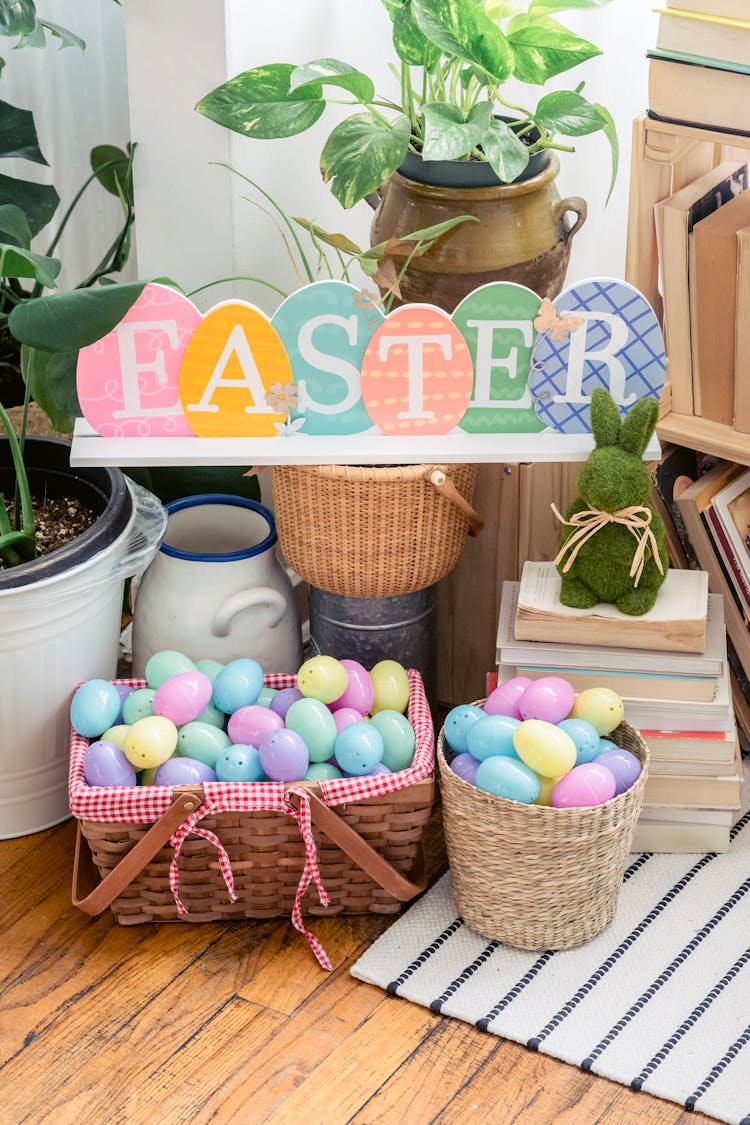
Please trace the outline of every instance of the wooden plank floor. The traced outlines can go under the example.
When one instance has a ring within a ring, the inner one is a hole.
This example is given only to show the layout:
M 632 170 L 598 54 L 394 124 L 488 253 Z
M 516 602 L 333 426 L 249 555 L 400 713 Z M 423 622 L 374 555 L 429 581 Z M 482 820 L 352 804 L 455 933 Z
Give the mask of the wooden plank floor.
M 91 919 L 69 903 L 74 821 L 53 829 L 0 844 L 0 1124 L 175 1125 L 220 1122 L 328 1125 L 426 1122 L 537 1125 L 705 1125 L 710 1119 L 617 1085 L 381 992 L 352 978 L 348 970 L 362 952 L 393 920 L 371 916 L 330 918 L 313 923 L 336 968 L 330 975 L 320 971 L 306 944 L 287 921 L 119 926 L 110 913 Z

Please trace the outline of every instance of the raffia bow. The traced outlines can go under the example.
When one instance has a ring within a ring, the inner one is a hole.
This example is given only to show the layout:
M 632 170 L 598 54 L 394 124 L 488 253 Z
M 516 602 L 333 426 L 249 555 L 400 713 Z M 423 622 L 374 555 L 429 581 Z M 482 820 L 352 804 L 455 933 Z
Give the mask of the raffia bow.
M 564 525 L 573 528 L 573 532 L 564 543 L 554 561 L 557 566 L 569 552 L 569 556 L 563 567 L 563 573 L 567 573 L 572 565 L 581 547 L 587 541 L 608 524 L 615 523 L 625 526 L 638 542 L 629 574 L 634 580 L 634 587 L 638 586 L 646 561 L 646 551 L 650 547 L 659 572 L 663 575 L 664 571 L 653 531 L 651 527 L 652 513 L 649 508 L 641 506 L 630 506 L 614 512 L 608 512 L 592 508 L 576 513 L 567 521 L 561 514 L 553 502 L 551 507 L 557 519 Z

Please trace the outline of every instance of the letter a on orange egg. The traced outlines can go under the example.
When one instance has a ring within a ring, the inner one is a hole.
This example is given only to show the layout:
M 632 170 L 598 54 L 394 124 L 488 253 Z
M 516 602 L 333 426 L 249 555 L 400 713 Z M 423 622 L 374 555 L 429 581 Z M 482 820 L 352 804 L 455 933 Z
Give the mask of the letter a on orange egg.
M 182 408 L 195 434 L 202 437 L 276 436 L 274 423 L 285 420 L 285 415 L 265 399 L 274 384 L 280 383 L 285 386 L 294 382 L 290 362 L 280 337 L 265 314 L 245 302 L 230 301 L 219 304 L 209 311 L 195 331 L 185 353 L 180 369 L 179 386 Z

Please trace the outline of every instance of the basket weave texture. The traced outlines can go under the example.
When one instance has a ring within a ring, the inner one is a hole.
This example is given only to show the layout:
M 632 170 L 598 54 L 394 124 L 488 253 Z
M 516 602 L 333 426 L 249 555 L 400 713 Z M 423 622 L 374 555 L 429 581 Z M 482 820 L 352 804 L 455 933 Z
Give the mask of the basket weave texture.
M 452 754 L 441 730 L 437 750 L 446 845 L 457 906 L 466 923 L 479 934 L 526 950 L 559 950 L 580 946 L 604 930 L 613 921 L 636 822 L 641 810 L 648 769 L 648 748 L 637 731 L 624 721 L 607 738 L 633 753 L 643 765 L 641 775 L 630 789 L 600 806 L 566 809 L 520 804 L 480 790 L 458 777 L 447 763 Z
M 324 591 L 345 597 L 387 597 L 416 592 L 437 582 L 454 568 L 466 541 L 468 519 L 453 502 L 430 483 L 423 465 L 376 467 L 315 465 L 311 466 L 274 466 L 270 468 L 279 542 L 286 561 L 305 581 Z M 477 475 L 476 464 L 438 465 L 466 501 L 471 502 Z

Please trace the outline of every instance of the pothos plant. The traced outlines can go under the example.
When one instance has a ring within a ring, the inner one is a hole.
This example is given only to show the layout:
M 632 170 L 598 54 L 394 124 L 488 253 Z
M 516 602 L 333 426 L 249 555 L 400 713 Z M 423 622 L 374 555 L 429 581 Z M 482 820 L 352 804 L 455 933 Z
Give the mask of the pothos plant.
M 608 109 L 582 95 L 584 83 L 540 95 L 538 91 L 552 79 L 602 53 L 598 47 L 565 28 L 555 16 L 570 9 L 601 9 L 611 0 L 381 0 L 392 22 L 392 42 L 398 62 L 390 68 L 398 81 L 398 92 L 393 98 L 379 95 L 371 78 L 353 65 L 335 58 L 321 58 L 299 65 L 276 63 L 245 70 L 198 101 L 197 111 L 219 124 L 246 136 L 263 139 L 295 136 L 315 124 L 330 103 L 352 105 L 357 111 L 337 125 L 326 140 L 320 158 L 321 170 L 335 197 L 347 208 L 374 192 L 398 169 L 409 151 L 427 160 L 487 160 L 500 181 L 511 182 L 522 174 L 533 154 L 544 149 L 575 150 L 568 139 L 601 131 L 609 141 L 612 157 L 611 193 L 618 165 L 618 144 L 614 121 Z M 513 92 L 520 86 L 529 88 L 525 96 Z

